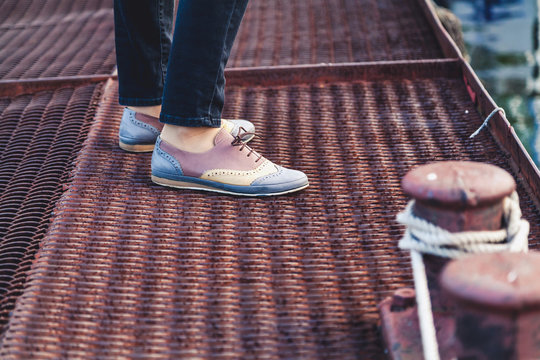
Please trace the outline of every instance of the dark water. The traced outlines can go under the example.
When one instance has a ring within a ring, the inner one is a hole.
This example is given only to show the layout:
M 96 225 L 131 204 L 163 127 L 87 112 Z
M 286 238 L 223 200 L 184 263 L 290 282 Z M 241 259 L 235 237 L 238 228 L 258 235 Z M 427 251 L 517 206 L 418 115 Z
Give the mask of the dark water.
M 505 109 L 507 116 L 530 155 L 538 166 L 540 149 L 540 83 L 538 71 L 540 56 L 538 49 L 538 0 L 441 0 L 436 3 L 447 6 L 462 22 L 463 33 L 470 63 L 497 104 Z

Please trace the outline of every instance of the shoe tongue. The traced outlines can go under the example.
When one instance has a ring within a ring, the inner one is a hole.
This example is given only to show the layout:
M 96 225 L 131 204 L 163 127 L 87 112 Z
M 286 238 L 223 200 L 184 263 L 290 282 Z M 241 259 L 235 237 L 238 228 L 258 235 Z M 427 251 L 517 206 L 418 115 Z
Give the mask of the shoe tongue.
M 228 140 L 232 141 L 233 140 L 233 136 L 224 128 L 221 128 L 219 132 L 216 135 L 214 139 L 214 145 L 217 145 L 222 142 L 228 139 Z

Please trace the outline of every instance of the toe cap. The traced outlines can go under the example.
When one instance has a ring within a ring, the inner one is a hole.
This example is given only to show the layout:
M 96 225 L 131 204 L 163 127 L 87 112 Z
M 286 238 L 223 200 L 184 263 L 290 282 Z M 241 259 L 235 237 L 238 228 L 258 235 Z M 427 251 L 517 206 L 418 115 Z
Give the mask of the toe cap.
M 300 186 L 304 185 L 308 183 L 308 178 L 303 172 L 296 170 L 289 169 L 276 165 L 275 164 L 277 171 L 271 174 L 263 176 L 253 181 L 251 185 L 256 186 L 277 186 L 282 185 L 286 187 L 289 186 Z

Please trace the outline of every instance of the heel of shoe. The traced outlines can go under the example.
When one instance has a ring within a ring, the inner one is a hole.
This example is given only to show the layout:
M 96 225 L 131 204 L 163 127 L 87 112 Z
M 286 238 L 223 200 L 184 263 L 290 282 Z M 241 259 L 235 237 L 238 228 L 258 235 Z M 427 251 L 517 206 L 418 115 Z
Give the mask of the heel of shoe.
M 138 144 L 134 145 L 125 143 L 121 140 L 120 139 L 118 144 L 121 149 L 128 152 L 137 153 L 141 153 L 152 152 L 154 148 L 154 144 Z
M 151 163 L 152 175 L 160 177 L 174 177 L 183 175 L 183 171 L 181 166 L 177 160 L 172 156 L 166 152 L 162 150 L 160 146 L 162 138 L 158 137 L 153 151 Z

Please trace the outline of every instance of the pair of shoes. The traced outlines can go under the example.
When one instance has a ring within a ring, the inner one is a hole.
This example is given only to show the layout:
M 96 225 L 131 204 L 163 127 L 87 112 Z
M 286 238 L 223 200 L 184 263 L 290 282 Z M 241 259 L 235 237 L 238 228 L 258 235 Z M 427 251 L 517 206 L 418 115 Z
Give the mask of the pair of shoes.
M 163 123 L 160 123 L 158 118 L 137 112 L 136 111 L 126 108 L 124 109 L 119 131 L 119 147 L 124 150 L 130 152 L 152 152 L 157 139 L 163 127 Z M 253 139 L 255 131 L 254 125 L 250 122 L 246 120 L 230 120 L 222 119 L 222 127 L 234 136 L 238 135 L 242 127 L 245 134 L 242 138 L 246 143 Z
M 159 135 L 162 126 L 156 118 L 126 109 L 121 123 L 119 145 L 125 150 L 135 152 L 153 151 L 151 165 L 151 178 L 154 183 L 168 187 L 208 191 L 235 195 L 252 196 L 266 196 L 279 195 L 302 190 L 309 185 L 308 178 L 303 172 L 282 167 L 277 165 L 266 159 L 251 148 L 246 143 L 254 137 L 254 126 L 247 120 L 234 120 L 224 121 L 221 129 L 216 135 L 213 148 L 203 153 L 193 153 L 176 148 L 171 144 L 161 139 Z

